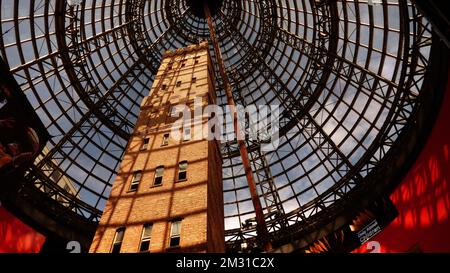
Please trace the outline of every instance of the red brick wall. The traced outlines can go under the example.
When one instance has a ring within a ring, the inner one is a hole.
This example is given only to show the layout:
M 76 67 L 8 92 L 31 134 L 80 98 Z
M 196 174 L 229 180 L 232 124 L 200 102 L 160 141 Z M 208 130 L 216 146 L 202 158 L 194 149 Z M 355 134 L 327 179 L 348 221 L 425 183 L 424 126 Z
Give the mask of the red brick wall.
M 135 131 L 130 140 L 109 198 L 91 247 L 90 252 L 110 252 L 117 227 L 126 227 L 121 252 L 138 252 L 143 226 L 147 223 L 153 223 L 150 252 L 176 251 L 197 252 L 216 251 L 224 251 L 222 185 L 220 152 L 214 142 L 202 139 L 186 141 L 169 139 L 169 145 L 161 147 L 163 135 L 170 132 L 170 126 L 175 119 L 168 117 L 169 104 L 174 105 L 180 103 L 192 104 L 195 97 L 203 97 L 203 107 L 211 102 L 211 87 L 209 83 L 207 46 L 200 49 L 194 49 L 182 53 L 178 52 L 165 58 L 158 73 L 150 96 L 144 99 Z M 182 218 L 180 248 L 169 249 L 170 221 L 178 218 Z M 178 163 L 184 160 L 188 161 L 187 181 L 177 182 Z M 161 165 L 165 167 L 162 186 L 153 186 L 155 168 Z M 133 172 L 142 170 L 142 177 L 137 191 L 129 192 Z M 178 69 L 180 60 L 175 60 L 172 71 L 165 70 L 169 61 L 174 55 L 177 59 L 180 55 L 186 60 L 186 64 L 182 69 Z M 150 138 L 149 148 L 145 151 L 140 150 L 144 136 Z M 199 64 L 194 64 L 194 56 L 199 56 Z M 162 83 L 167 85 L 166 90 L 160 90 Z M 176 81 L 182 81 L 181 87 L 176 86 Z M 192 83 L 193 76 L 197 78 L 196 83 Z
M 215 162 L 209 165 L 208 174 L 208 179 L 210 180 L 210 184 L 208 188 L 208 242 L 212 242 L 208 246 L 208 252 L 225 252 L 224 231 L 224 215 L 223 196 L 222 173 L 222 159 L 220 155 L 220 151 L 216 143 L 210 140 L 209 145 L 209 162 Z

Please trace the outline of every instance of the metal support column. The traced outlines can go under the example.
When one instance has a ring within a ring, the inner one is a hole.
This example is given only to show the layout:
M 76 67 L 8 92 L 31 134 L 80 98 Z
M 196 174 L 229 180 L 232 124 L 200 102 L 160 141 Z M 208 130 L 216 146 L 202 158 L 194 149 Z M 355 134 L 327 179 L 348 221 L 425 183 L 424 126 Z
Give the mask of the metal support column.
M 258 238 L 265 252 L 272 249 L 268 231 L 260 201 L 258 196 L 248 155 L 248 152 L 245 144 L 245 140 L 239 127 L 237 113 L 230 85 L 229 84 L 223 60 L 216 36 L 215 31 L 207 1 L 204 1 L 204 8 L 205 16 L 207 20 L 210 32 L 210 36 L 215 52 L 216 58 L 226 94 L 228 103 L 233 116 L 233 122 L 241 157 L 250 191 L 255 212 L 257 225 L 256 229 Z

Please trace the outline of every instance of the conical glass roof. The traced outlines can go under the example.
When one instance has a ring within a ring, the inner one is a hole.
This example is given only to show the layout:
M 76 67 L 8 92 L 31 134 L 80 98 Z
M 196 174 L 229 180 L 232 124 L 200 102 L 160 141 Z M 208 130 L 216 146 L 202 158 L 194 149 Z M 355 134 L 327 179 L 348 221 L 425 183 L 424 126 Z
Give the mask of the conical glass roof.
M 421 99 L 426 83 L 433 43 L 431 27 L 410 2 L 401 0 L 298 0 L 252 0 L 234 1 L 225 0 L 210 3 L 220 46 L 236 103 L 243 105 L 271 104 L 280 106 L 280 145 L 275 151 L 261 152 L 257 143 L 248 142 L 252 166 L 271 233 L 288 228 L 294 232 L 308 225 L 321 223 L 325 214 L 329 219 L 347 207 L 353 191 L 360 187 L 372 187 L 374 182 L 368 178 L 381 164 L 391 149 L 402 150 L 400 135 L 410 133 L 409 126 L 415 122 L 422 106 Z M 110 192 L 123 152 L 138 115 L 142 98 L 148 94 L 163 54 L 166 50 L 180 48 L 209 38 L 208 24 L 195 1 L 183 0 L 66 0 L 1 0 L 0 5 L 0 54 L 51 135 L 50 141 L 28 175 L 44 191 L 44 184 L 57 184 L 56 190 L 68 192 L 77 214 L 97 222 Z M 255 228 L 241 229 L 246 220 L 255 216 L 240 157 L 235 142 L 222 142 L 225 224 L 228 240 L 255 236 Z M 225 106 L 226 99 L 218 72 L 216 74 L 218 103 Z M 47 179 L 33 177 L 34 172 L 43 173 Z

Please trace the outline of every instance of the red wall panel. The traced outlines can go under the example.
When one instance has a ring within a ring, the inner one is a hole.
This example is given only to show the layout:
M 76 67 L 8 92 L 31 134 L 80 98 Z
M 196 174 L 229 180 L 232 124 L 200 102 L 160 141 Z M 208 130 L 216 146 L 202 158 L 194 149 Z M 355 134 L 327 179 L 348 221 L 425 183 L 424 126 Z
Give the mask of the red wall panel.
M 380 242 L 381 252 L 407 252 L 415 249 L 425 252 L 450 252 L 450 165 L 449 161 L 450 145 L 450 81 L 448 81 L 446 94 L 438 118 L 425 147 L 405 179 L 393 193 L 391 199 L 399 211 L 399 216 L 384 230 L 371 240 Z M 354 252 L 367 252 L 367 246 L 364 245 Z
M 6 210 L 6 209 L 0 206 L 0 253 L 35 253 L 39 252 L 42 246 L 45 241 L 45 236 L 37 232 L 28 226 Z

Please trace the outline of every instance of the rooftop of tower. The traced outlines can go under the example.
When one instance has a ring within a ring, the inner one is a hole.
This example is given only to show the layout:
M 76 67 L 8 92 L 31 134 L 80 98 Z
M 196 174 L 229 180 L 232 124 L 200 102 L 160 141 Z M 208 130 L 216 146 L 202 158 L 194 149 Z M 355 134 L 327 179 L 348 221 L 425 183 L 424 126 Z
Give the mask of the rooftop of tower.
M 208 49 L 208 45 L 209 45 L 207 40 L 204 40 L 197 44 L 195 44 L 189 45 L 185 47 L 172 50 L 173 49 L 168 50 L 164 52 L 163 57 L 164 58 L 168 56 L 179 55 L 181 55 L 185 53 L 195 51 L 204 49 Z

